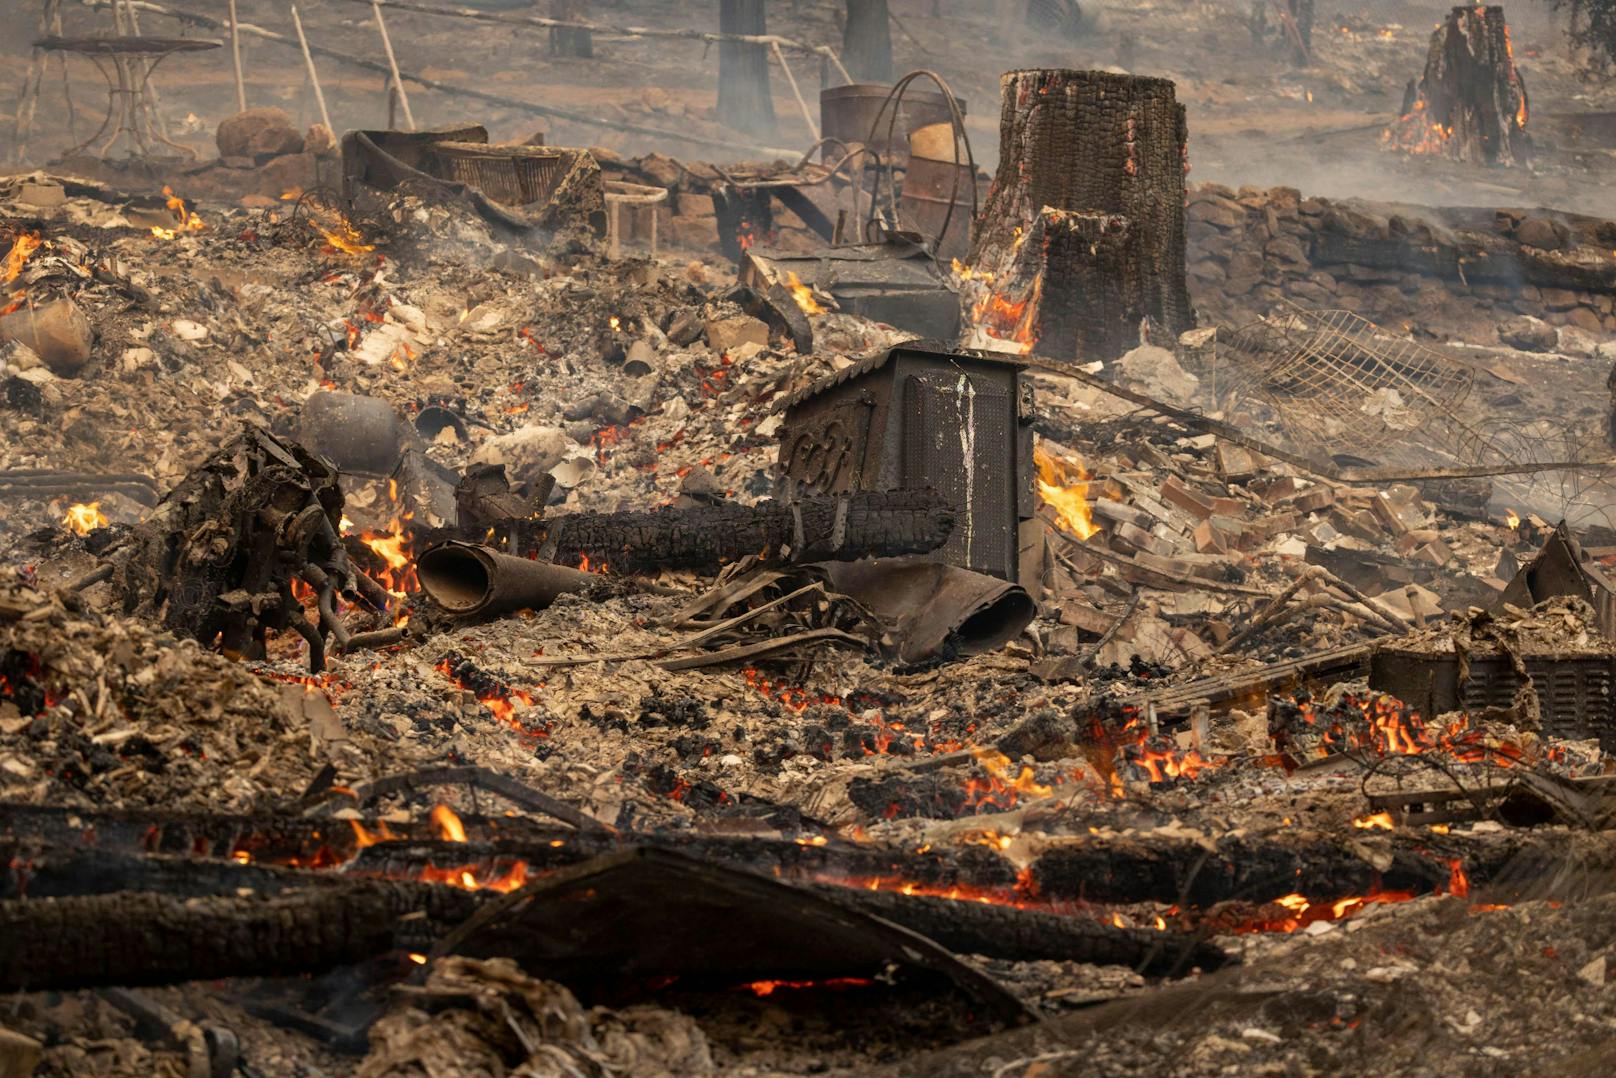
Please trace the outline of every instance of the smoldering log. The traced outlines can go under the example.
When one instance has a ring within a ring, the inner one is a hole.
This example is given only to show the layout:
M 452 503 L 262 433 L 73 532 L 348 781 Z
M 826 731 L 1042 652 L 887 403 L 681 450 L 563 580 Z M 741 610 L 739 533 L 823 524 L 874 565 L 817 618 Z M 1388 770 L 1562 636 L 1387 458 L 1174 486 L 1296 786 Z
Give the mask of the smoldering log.
M 546 558 L 562 565 L 605 565 L 613 573 L 651 573 L 668 567 L 711 571 L 748 555 L 761 555 L 764 561 L 803 562 L 901 556 L 931 552 L 946 543 L 954 525 L 954 509 L 942 495 L 924 489 L 887 492 L 859 492 L 844 496 L 805 498 L 796 504 L 768 503 L 753 507 L 735 505 L 607 514 L 582 514 L 520 524 L 524 548 L 538 547 Z
M 33 855 L 39 869 L 29 881 L 29 899 L 17 902 L 14 892 L 0 888 L 0 925 L 11 908 L 69 902 L 29 914 L 33 922 L 97 915 L 114 919 L 155 908 L 165 918 L 166 901 L 208 900 L 193 906 L 206 912 L 188 922 L 208 936 L 232 924 L 249 931 L 263 915 L 262 905 L 272 900 L 280 902 L 274 916 L 301 925 L 307 911 L 328 911 L 351 904 L 353 917 L 366 916 L 396 926 L 409 916 L 409 934 L 360 935 L 338 954 L 361 953 L 369 947 L 425 949 L 500 895 L 495 891 L 475 891 L 405 880 L 358 879 L 342 874 L 166 856 L 137 856 L 71 848 Z M 1151 975 L 1177 975 L 1195 968 L 1214 970 L 1229 961 L 1223 950 L 1188 935 L 1119 927 L 1084 914 L 1067 915 L 1013 906 L 829 884 L 808 884 L 811 890 L 838 903 L 913 930 L 954 951 L 1020 961 L 1055 960 L 1131 967 Z M 69 954 L 39 949 L 24 952 L 40 962 L 63 962 L 51 971 L 51 987 L 86 986 L 111 976 Z M 223 964 L 239 963 L 244 976 L 281 961 L 278 942 L 256 950 L 233 949 L 217 959 Z M 165 943 L 165 956 L 142 983 L 158 984 L 191 979 L 184 951 Z M 310 972 L 343 964 L 335 959 L 327 964 L 311 963 Z M 243 888 L 254 892 L 249 901 L 241 898 Z M 121 938 L 116 929 L 102 940 Z
M 1064 915 L 1000 904 L 822 885 L 817 889 L 928 937 L 956 952 L 1021 961 L 1053 960 L 1128 966 L 1150 975 L 1182 973 L 1197 967 L 1208 971 L 1226 964 L 1229 958 L 1221 949 L 1188 935 L 1117 926 L 1082 914 Z

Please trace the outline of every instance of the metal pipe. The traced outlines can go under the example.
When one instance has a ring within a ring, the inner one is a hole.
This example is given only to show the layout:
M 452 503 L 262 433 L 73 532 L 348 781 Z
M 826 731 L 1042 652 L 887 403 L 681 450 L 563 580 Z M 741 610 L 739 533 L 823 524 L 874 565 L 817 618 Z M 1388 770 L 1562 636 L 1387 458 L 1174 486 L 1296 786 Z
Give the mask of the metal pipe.
M 423 592 L 444 611 L 461 617 L 492 616 L 524 609 L 544 609 L 562 594 L 581 591 L 601 579 L 596 575 L 549 563 L 503 554 L 481 545 L 452 541 L 423 552 L 416 561 L 417 576 Z

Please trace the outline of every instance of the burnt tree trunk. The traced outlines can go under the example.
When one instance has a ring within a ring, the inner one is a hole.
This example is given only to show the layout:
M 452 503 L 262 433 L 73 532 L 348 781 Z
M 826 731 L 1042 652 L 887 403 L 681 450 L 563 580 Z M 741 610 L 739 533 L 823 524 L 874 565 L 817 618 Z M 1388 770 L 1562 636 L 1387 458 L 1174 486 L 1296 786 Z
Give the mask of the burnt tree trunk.
M 769 51 L 766 46 L 742 42 L 722 41 L 719 47 L 720 68 L 717 106 L 720 120 L 738 130 L 760 137 L 772 135 L 776 125 L 770 86 Z M 767 33 L 764 0 L 720 0 L 720 32 L 726 34 L 762 35 Z
M 1114 358 L 1138 339 L 1145 319 L 1169 341 L 1195 324 L 1186 285 L 1184 200 L 1187 133 L 1183 108 L 1176 100 L 1174 83 L 1162 79 L 1070 70 L 1022 70 L 1003 75 L 999 170 L 976 225 L 969 263 L 977 273 L 965 295 L 972 303 L 969 321 L 980 330 L 987 314 L 1018 326 L 1014 349 L 1066 360 Z M 1045 245 L 1028 242 L 1035 231 L 1052 236 Z M 1083 240 L 1099 241 L 1105 239 L 1089 252 Z M 990 326 L 985 335 L 1006 340 Z
M 1388 147 L 1410 153 L 1430 153 L 1476 164 L 1509 165 L 1528 162 L 1532 148 L 1527 134 L 1528 100 L 1522 77 L 1515 65 L 1502 7 L 1454 7 L 1444 23 L 1433 32 L 1424 72 L 1411 102 L 1382 138 Z
M 844 25 L 842 59 L 850 74 L 860 82 L 885 84 L 893 82 L 893 63 L 888 0 L 846 0 L 846 21 Z
M 593 58 L 592 32 L 587 29 L 556 27 L 549 32 L 549 51 L 552 56 L 575 58 Z M 587 21 L 589 4 L 587 0 L 550 0 L 550 18 L 574 21 Z

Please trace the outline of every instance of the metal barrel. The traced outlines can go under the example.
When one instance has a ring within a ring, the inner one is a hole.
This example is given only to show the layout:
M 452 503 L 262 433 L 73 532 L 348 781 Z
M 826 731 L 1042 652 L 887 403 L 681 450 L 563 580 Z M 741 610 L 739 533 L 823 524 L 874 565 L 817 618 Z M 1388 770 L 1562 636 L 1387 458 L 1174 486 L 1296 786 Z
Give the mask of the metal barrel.
M 947 98 L 941 93 L 907 87 L 897 105 L 898 117 L 892 128 L 892 144 L 887 143 L 887 133 L 891 116 L 891 108 L 882 115 L 882 107 L 893 90 L 892 86 L 877 84 L 852 84 L 823 89 L 820 96 L 822 136 L 850 143 L 862 143 L 886 157 L 889 152 L 903 154 L 907 152 L 909 136 L 919 128 L 938 123 L 951 123 L 952 115 Z M 872 126 L 880 115 L 880 120 L 873 142 L 869 142 Z M 966 110 L 965 99 L 956 99 L 962 116 Z
M 951 122 L 924 126 L 910 135 L 910 156 L 900 200 L 900 212 L 903 225 L 935 241 L 935 251 L 940 259 L 963 258 L 969 248 L 974 174 L 970 165 L 960 160 Z

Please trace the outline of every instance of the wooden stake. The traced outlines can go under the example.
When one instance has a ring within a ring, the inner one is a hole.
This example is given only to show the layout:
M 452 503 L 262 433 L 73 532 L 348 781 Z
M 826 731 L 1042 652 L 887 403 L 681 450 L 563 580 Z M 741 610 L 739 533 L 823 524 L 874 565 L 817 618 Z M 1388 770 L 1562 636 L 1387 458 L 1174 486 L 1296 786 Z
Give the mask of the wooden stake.
M 391 73 L 392 83 L 409 130 L 413 131 L 417 128 L 407 96 L 403 86 L 394 52 L 381 10 L 380 4 L 376 0 L 372 0 L 372 9 Z
M 307 71 L 321 115 L 323 124 L 335 136 L 335 129 L 332 125 L 323 93 L 301 21 L 297 6 L 294 3 L 291 7 L 291 15 L 305 62 Z
M 229 0 L 229 28 L 236 93 L 238 105 L 238 112 L 245 112 L 247 108 L 240 48 L 237 11 L 237 0 Z

